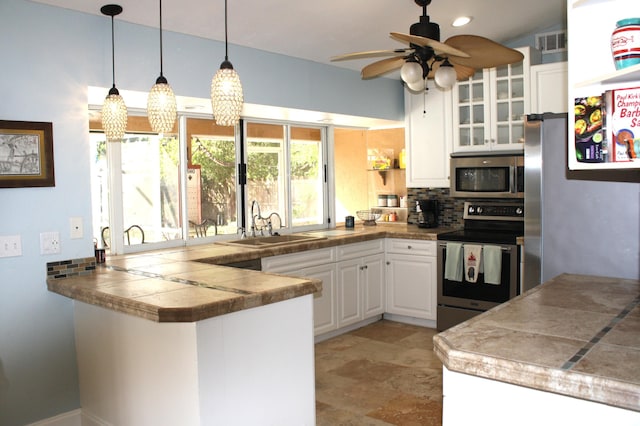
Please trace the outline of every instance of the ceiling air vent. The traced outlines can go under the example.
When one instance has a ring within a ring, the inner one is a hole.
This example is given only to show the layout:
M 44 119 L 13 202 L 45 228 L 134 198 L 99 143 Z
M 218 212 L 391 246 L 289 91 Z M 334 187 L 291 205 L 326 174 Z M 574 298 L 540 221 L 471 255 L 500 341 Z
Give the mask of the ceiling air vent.
M 536 48 L 540 50 L 543 53 L 553 53 L 557 52 L 566 51 L 566 30 L 559 31 L 536 34 Z

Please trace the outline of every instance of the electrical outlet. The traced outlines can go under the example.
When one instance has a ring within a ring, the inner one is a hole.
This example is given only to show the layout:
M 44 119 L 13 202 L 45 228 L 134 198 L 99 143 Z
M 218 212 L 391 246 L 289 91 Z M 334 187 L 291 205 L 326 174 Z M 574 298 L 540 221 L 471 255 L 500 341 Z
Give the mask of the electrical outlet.
M 59 232 L 55 231 L 53 232 L 45 232 L 40 234 L 40 238 L 41 254 L 45 255 L 48 254 L 56 254 L 60 253 L 60 241 Z
M 20 235 L 15 235 L 13 236 L 0 236 L 0 257 L 9 257 L 22 256 L 21 239 Z
M 71 217 L 70 220 L 70 238 L 73 239 L 78 239 L 83 238 L 83 222 L 82 217 Z

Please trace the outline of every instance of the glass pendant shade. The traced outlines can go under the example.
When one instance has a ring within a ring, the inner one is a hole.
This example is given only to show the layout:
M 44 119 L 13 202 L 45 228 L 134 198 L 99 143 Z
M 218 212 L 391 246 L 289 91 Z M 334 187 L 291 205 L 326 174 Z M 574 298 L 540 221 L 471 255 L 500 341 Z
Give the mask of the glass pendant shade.
M 449 89 L 453 87 L 457 80 L 457 74 L 453 66 L 446 60 L 435 72 L 434 79 L 437 85 L 445 89 Z
M 105 136 L 108 142 L 119 142 L 123 139 L 126 129 L 128 112 L 124 100 L 115 87 L 110 90 L 103 104 L 102 111 L 102 125 Z
M 221 67 L 214 76 L 211 83 L 211 95 L 213 114 L 215 120 L 218 125 L 225 126 L 235 126 L 239 121 L 243 106 L 243 92 L 241 83 L 238 75 L 229 62 L 226 61 L 222 63 Z
M 172 89 L 164 77 L 159 77 L 149 93 L 147 101 L 147 112 L 149 122 L 153 131 L 162 134 L 169 133 L 173 130 L 177 115 L 176 99 Z
M 426 79 L 421 79 L 414 83 L 406 83 L 407 86 L 411 91 L 416 92 L 421 92 L 425 90 L 426 88 Z
M 421 65 L 414 61 L 408 61 L 403 64 L 400 71 L 402 80 L 407 84 L 411 84 L 416 83 L 423 79 L 423 71 Z

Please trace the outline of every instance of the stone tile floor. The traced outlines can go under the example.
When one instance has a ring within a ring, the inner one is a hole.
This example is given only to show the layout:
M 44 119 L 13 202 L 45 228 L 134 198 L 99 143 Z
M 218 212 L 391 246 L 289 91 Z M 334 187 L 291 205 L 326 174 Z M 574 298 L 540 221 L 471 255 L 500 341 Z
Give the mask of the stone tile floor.
M 442 364 L 433 351 L 432 339 L 437 330 L 383 320 L 320 343 L 315 345 L 316 379 L 316 417 L 318 426 L 377 425 L 429 426 L 442 424 Z

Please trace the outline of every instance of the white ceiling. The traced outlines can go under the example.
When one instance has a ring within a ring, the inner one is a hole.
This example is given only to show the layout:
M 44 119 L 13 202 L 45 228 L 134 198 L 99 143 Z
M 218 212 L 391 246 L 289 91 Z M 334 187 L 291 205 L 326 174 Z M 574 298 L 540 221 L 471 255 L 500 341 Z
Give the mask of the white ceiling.
M 329 57 L 359 51 L 399 48 L 405 46 L 389 38 L 389 31 L 408 33 L 410 25 L 418 21 L 423 9 L 412 0 L 267 0 L 228 0 L 228 33 L 229 43 L 356 70 L 376 59 L 347 61 L 331 63 Z M 465 34 L 480 35 L 501 43 L 563 23 L 566 19 L 566 0 L 433 0 L 426 10 L 432 21 L 440 25 L 442 42 L 452 35 Z M 224 41 L 224 0 L 163 0 L 163 29 L 220 41 Z M 123 7 L 123 12 L 116 19 L 157 28 L 159 24 L 159 0 L 33 0 L 37 2 L 101 16 L 100 7 L 113 1 Z M 473 16 L 472 22 L 464 27 L 456 29 L 449 24 L 459 15 Z

